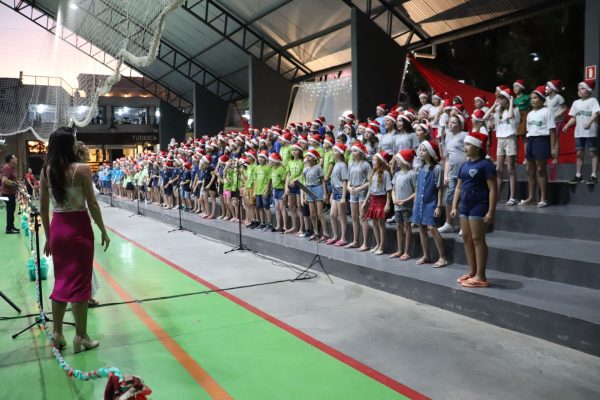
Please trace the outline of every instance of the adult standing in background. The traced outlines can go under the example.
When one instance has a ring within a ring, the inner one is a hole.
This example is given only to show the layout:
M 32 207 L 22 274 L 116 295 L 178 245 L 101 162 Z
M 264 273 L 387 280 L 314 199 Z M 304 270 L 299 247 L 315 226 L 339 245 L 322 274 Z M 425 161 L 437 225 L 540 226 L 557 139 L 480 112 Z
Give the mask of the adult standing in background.
M 80 352 L 82 348 L 91 349 L 98 346 L 100 342 L 90 339 L 87 332 L 87 320 L 88 302 L 91 298 L 94 249 L 94 236 L 88 213 L 88 209 L 101 232 L 103 245 L 106 251 L 110 242 L 92 186 L 91 171 L 88 165 L 79 162 L 76 152 L 75 139 L 71 128 L 60 128 L 51 134 L 46 157 L 40 180 L 41 185 L 40 198 L 41 217 L 46 239 L 44 254 L 53 258 L 55 281 L 51 297 L 54 322 L 53 343 L 59 349 L 67 346 L 62 331 L 62 324 L 67 305 L 71 302 L 76 332 L 73 342 L 74 352 Z M 49 217 L 49 204 L 51 200 L 53 204 L 52 222 Z
M 2 169 L 2 173 L 1 196 L 9 198 L 6 202 L 6 234 L 16 234 L 20 232 L 14 225 L 14 214 L 16 206 L 16 193 L 18 184 L 17 180 L 16 169 L 17 157 L 13 154 L 8 154 L 5 158 L 6 164 Z

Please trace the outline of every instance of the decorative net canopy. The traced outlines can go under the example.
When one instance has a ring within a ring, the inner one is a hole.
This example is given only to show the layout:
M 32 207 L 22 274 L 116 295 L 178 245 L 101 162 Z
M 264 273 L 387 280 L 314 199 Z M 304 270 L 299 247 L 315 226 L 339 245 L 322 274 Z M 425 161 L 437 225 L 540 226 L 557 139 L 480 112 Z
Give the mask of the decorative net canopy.
M 166 16 L 182 4 L 183 0 L 60 0 L 57 16 L 57 30 L 61 30 L 62 38 L 71 34 L 84 40 L 87 46 L 92 46 L 114 57 L 112 62 L 105 63 L 111 71 L 111 75 L 79 74 L 78 87 L 73 88 L 60 78 L 44 78 L 23 76 L 19 79 L 0 79 L 0 135 L 14 135 L 31 130 L 38 139 L 46 141 L 54 130 L 61 126 L 86 126 L 97 114 L 98 98 L 111 90 L 112 86 L 120 80 L 125 64 L 133 68 L 144 68 L 153 63 L 158 52 Z M 60 59 L 61 54 L 53 54 L 52 60 L 44 59 L 43 63 L 54 62 Z

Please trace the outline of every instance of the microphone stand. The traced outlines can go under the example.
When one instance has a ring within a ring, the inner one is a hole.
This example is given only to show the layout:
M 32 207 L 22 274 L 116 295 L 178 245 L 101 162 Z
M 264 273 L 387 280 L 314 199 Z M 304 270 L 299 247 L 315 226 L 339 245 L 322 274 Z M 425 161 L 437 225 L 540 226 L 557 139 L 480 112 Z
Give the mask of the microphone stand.
M 238 241 L 239 239 L 238 245 L 234 247 L 229 250 L 223 253 L 226 254 L 237 251 L 253 251 L 242 243 L 242 221 L 241 208 L 242 200 L 241 191 L 239 190 L 240 178 L 240 165 L 241 164 L 237 163 L 235 169 L 236 167 L 236 172 L 238 188 L 238 197 L 237 195 L 238 201 L 237 207 L 238 225 Z
M 166 233 L 178 232 L 176 231 L 181 231 L 185 230 L 182 225 L 182 208 L 181 204 L 179 204 L 178 209 L 178 220 L 179 224 L 177 228 L 170 230 Z
M 40 315 L 35 318 L 35 322 L 23 329 L 17 333 L 12 335 L 13 340 L 14 339 L 26 331 L 36 326 L 43 325 L 48 321 L 53 322 L 46 314 L 44 310 L 43 303 L 41 263 L 41 257 L 39 241 L 40 213 L 31 200 L 30 197 L 19 190 L 29 205 L 30 209 L 30 217 L 34 219 L 35 242 L 36 266 L 37 301 L 40 309 Z M 74 326 L 74 323 L 68 322 L 62 322 L 65 324 Z

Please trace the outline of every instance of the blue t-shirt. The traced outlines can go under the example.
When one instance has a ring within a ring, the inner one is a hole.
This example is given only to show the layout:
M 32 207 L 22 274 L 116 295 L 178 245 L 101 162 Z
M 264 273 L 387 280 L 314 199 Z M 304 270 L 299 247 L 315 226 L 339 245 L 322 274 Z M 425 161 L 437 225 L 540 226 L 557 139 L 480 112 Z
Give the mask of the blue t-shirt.
M 485 191 L 489 191 L 487 184 L 487 180 L 491 177 L 496 177 L 496 168 L 490 161 L 484 158 L 482 158 L 475 161 L 468 160 L 460 166 L 458 178 L 462 181 L 462 192 Z
M 181 181 L 182 183 L 182 189 L 185 191 L 190 191 L 191 175 L 191 171 L 189 170 L 185 170 L 182 175 Z M 183 183 L 187 181 L 189 182 L 187 183 Z

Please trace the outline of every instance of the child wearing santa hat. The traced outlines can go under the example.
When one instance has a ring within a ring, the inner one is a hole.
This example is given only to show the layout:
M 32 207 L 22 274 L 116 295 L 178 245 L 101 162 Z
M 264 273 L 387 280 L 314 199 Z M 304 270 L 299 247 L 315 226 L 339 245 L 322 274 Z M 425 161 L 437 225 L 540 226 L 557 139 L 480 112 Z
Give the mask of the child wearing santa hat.
M 280 155 L 276 153 L 271 153 L 269 157 L 269 164 L 271 168 L 271 178 L 272 196 L 275 208 L 276 224 L 275 228 L 271 228 L 271 232 L 275 232 L 284 233 L 287 229 L 287 215 L 285 209 L 284 197 L 286 174 L 286 169 L 282 164 L 282 159 Z
M 536 193 L 536 186 L 539 181 L 540 189 L 540 200 L 538 204 L 540 208 L 547 206 L 546 196 L 547 194 L 547 178 L 546 163 L 549 158 L 556 158 L 555 148 L 556 134 L 556 126 L 553 112 L 544 103 L 546 99 L 545 90 L 545 86 L 538 86 L 531 94 L 531 99 L 532 109 L 527 116 L 527 139 L 526 154 L 528 178 L 528 197 L 520 202 L 519 205 L 531 205 L 535 203 Z
M 423 255 L 415 264 L 422 265 L 430 262 L 428 232 L 431 232 L 435 242 L 439 258 L 433 266 L 436 268 L 445 267 L 448 263 L 445 254 L 442 237 L 438 231 L 436 224 L 436 219 L 440 218 L 442 214 L 443 202 L 443 170 L 440 164 L 440 153 L 438 145 L 436 141 L 431 140 L 422 142 L 419 148 L 419 155 L 422 161 L 422 165 L 417 172 L 417 179 L 415 199 L 412 217 L 412 222 L 420 227 L 420 239 Z
M 495 211 L 497 193 L 496 170 L 491 162 L 485 158 L 487 136 L 473 131 L 465 139 L 465 144 L 468 160 L 460 167 L 457 187 L 452 204 L 451 215 L 456 218 L 457 212 L 460 216 L 462 236 L 469 266 L 469 272 L 456 279 L 462 286 L 470 288 L 482 288 L 490 286 L 486 278 L 487 250 L 487 245 L 485 241 L 485 237 L 488 225 L 493 222 Z
M 339 247 L 347 245 L 346 238 L 347 223 L 346 218 L 346 200 L 348 184 L 348 167 L 345 158 L 346 148 L 345 144 L 339 143 L 334 146 L 332 151 L 334 156 L 335 163 L 331 172 L 331 184 L 332 190 L 330 200 L 331 207 L 330 210 L 330 216 L 332 228 L 332 237 L 326 243 L 330 245 L 334 245 Z M 338 231 L 338 222 L 341 232 Z
M 397 251 L 390 256 L 390 258 L 398 257 L 402 262 L 411 258 L 410 252 L 412 239 L 411 221 L 412 219 L 413 201 L 415 197 L 416 181 L 416 173 L 412 167 L 414 157 L 416 154 L 413 149 L 404 149 L 396 154 L 399 168 L 392 180 L 392 200 L 394 207 L 396 226 Z
M 217 205 L 216 199 L 217 189 L 216 185 L 217 179 L 212 163 L 213 161 L 211 155 L 204 155 L 200 163 L 200 167 L 203 179 L 201 190 L 204 194 L 203 196 L 204 212 L 201 216 L 208 219 L 216 219 Z
M 302 231 L 303 225 L 302 218 L 298 216 L 298 209 L 300 205 L 300 190 L 296 182 L 301 179 L 304 166 L 303 163 L 303 154 L 301 146 L 297 143 L 291 146 L 291 153 L 292 157 L 288 162 L 286 168 L 286 178 L 284 195 L 287 199 L 291 217 L 292 227 L 284 232 L 287 234 L 294 234 Z
M 567 109 L 566 103 L 563 97 L 559 93 L 561 86 L 561 80 L 551 80 L 546 83 L 545 93 L 546 92 L 546 105 L 552 112 L 554 116 L 556 127 L 556 134 L 562 133 L 562 129 L 565 113 Z M 553 159 L 553 163 L 558 163 L 559 149 L 559 142 L 558 137 L 554 144 L 553 151 L 554 154 Z
M 461 112 L 456 114 L 450 117 L 448 125 L 449 127 L 446 133 L 444 151 L 444 184 L 446 188 L 445 200 L 446 210 L 449 210 L 453 199 L 456 183 L 458 179 L 458 171 L 462 163 L 467 160 L 464 147 L 464 140 L 468 133 L 464 130 L 465 122 Z M 454 222 L 449 213 L 450 212 L 446 212 L 446 220 L 444 225 L 438 229 L 440 233 L 455 232 Z
M 323 208 L 323 202 L 326 192 L 324 177 L 322 168 L 320 164 L 320 154 L 314 149 L 309 149 L 305 157 L 305 167 L 302 174 L 306 186 L 315 196 L 302 192 L 301 196 L 304 204 L 308 203 L 310 214 L 310 218 L 313 229 L 313 233 L 308 240 L 328 241 L 327 226 L 327 222 L 324 215 Z M 319 221 L 321 225 L 321 236 L 319 237 L 318 231 Z
M 271 227 L 270 198 L 271 168 L 268 164 L 268 152 L 265 150 L 259 153 L 258 156 L 259 165 L 255 167 L 254 178 L 254 192 L 256 200 L 256 207 L 260 224 L 252 229 L 266 230 L 270 231 Z
M 358 251 L 364 251 L 369 250 L 368 239 L 369 224 L 363 213 L 363 207 L 369 185 L 369 177 L 371 173 L 371 165 L 366 160 L 368 153 L 367 149 L 361 142 L 355 142 L 351 148 L 352 154 L 348 172 L 348 191 L 350 195 L 349 202 L 350 202 L 353 230 L 353 241 L 345 246 L 345 248 L 358 248 L 361 229 L 363 234 L 363 243 Z
M 369 190 L 363 206 L 363 211 L 365 214 L 365 218 L 373 220 L 373 228 L 376 244 L 370 251 L 376 255 L 380 255 L 384 253 L 384 248 L 386 232 L 385 221 L 387 217 L 391 214 L 392 204 L 391 189 L 392 191 L 391 174 L 389 168 L 389 163 L 393 156 L 384 151 L 379 151 L 373 158 L 372 163 L 373 169 L 369 181 Z
M 245 226 L 252 229 L 256 227 L 260 224 L 256 207 L 256 198 L 254 192 L 255 173 L 257 158 L 256 152 L 254 150 L 250 150 L 245 153 L 247 160 L 244 179 L 245 183 L 244 188 L 244 205 L 246 218 L 245 222 Z
M 569 112 L 571 118 L 564 127 L 562 131 L 566 132 L 572 125 L 576 125 L 575 132 L 576 154 L 577 158 L 576 167 L 576 175 L 569 183 L 576 184 L 583 181 L 582 174 L 582 169 L 585 149 L 589 151 L 592 161 L 592 169 L 590 177 L 586 180 L 588 185 L 595 185 L 597 181 L 598 157 L 598 122 L 600 119 L 600 107 L 597 99 L 592 96 L 595 85 L 595 80 L 585 80 L 578 84 L 578 93 L 579 99 L 574 102 Z

